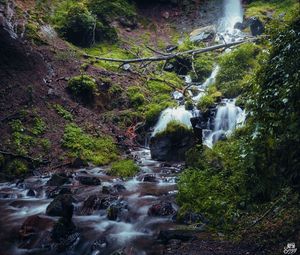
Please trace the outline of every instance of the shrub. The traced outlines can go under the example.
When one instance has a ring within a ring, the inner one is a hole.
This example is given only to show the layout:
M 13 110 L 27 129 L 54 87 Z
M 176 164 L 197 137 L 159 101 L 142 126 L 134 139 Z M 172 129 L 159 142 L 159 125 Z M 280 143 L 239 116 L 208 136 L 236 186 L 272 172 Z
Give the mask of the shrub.
M 193 133 L 192 129 L 188 128 L 186 125 L 174 120 L 168 123 L 166 129 L 156 134 L 155 137 L 165 136 L 169 136 L 175 141 L 180 139 L 183 137 L 191 135 Z
M 86 103 L 91 102 L 89 101 L 93 100 L 94 94 L 96 90 L 97 84 L 96 86 L 96 81 L 91 77 L 87 75 L 80 75 L 74 77 L 69 80 L 68 84 L 68 88 L 72 95 L 80 99 Z
M 28 166 L 28 165 L 25 161 L 17 159 L 15 159 L 7 163 L 6 167 L 5 168 L 7 169 L 5 169 L 8 174 L 14 176 L 19 176 L 27 174 L 29 169 Z
M 125 159 L 127 160 L 121 160 L 112 164 L 112 166 L 109 172 L 109 174 L 118 176 L 123 177 L 131 177 L 135 175 L 139 170 L 139 168 L 135 163 L 133 160 Z
M 79 46 L 90 46 L 93 42 L 95 30 L 95 26 L 97 23 L 96 19 L 82 3 L 75 3 L 71 1 L 63 2 L 57 10 L 53 19 L 60 34 L 67 40 Z
M 97 137 L 87 134 L 80 128 L 74 124 L 70 124 L 66 126 L 63 138 L 63 146 L 69 150 L 69 155 L 74 158 L 79 158 L 85 161 L 89 161 L 97 165 L 103 165 L 107 164 L 116 159 L 117 155 L 117 149 L 113 140 L 110 136 L 103 136 Z
M 53 105 L 54 108 L 60 116 L 66 120 L 71 121 L 73 120 L 73 115 L 62 106 L 58 104 Z

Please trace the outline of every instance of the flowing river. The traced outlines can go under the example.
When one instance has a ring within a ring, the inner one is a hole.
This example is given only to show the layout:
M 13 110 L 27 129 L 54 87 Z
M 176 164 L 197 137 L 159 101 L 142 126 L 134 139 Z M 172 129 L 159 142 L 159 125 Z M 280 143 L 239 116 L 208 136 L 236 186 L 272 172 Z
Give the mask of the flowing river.
M 67 239 L 62 240 L 61 247 L 63 254 L 89 255 L 112 254 L 160 254 L 159 250 L 162 245 L 158 237 L 162 232 L 178 228 L 175 218 L 178 207 L 175 202 L 177 176 L 184 169 L 181 164 L 170 164 L 151 160 L 150 151 L 146 149 L 131 151 L 131 156 L 135 159 L 140 169 L 139 173 L 133 178 L 124 180 L 107 175 L 105 168 L 95 168 L 79 169 L 66 175 L 68 182 L 58 187 L 54 187 L 47 184 L 52 174 L 45 176 L 41 174 L 13 183 L 0 183 L 0 238 L 1 242 L 0 255 L 31 254 L 59 254 L 59 249 L 51 241 L 51 229 L 60 217 L 51 217 L 46 214 L 46 209 L 56 196 L 66 190 L 72 195 L 74 210 L 72 220 L 77 227 Z M 239 107 L 235 106 L 235 100 L 224 99 L 217 107 L 216 115 L 210 121 L 207 126 L 207 130 L 203 130 L 205 144 L 211 146 L 224 135 L 229 134 L 238 124 L 243 122 L 245 114 Z M 225 16 L 219 23 L 219 33 L 226 41 L 240 38 L 238 32 L 233 29 L 235 22 L 242 21 L 242 8 L 239 0 L 225 0 L 224 12 Z M 185 110 L 183 105 L 177 108 L 165 109 L 154 129 L 153 135 L 165 128 L 168 122 L 175 119 L 190 127 L 190 118 L 200 113 L 196 110 L 190 111 Z M 214 82 L 219 69 L 216 65 L 211 75 L 204 83 L 197 86 L 201 91 Z M 78 181 L 82 177 L 87 177 L 93 180 L 101 180 L 101 185 L 84 185 Z M 196 103 L 203 96 L 202 92 L 192 100 Z M 67 246 L 67 252 L 62 249 Z

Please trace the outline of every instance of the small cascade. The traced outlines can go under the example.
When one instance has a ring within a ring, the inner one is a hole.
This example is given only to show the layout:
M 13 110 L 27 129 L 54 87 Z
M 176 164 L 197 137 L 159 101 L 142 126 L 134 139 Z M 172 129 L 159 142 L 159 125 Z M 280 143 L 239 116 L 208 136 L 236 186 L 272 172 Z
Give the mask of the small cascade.
M 234 129 L 238 126 L 243 124 L 245 120 L 245 112 L 239 107 L 235 105 L 235 100 L 232 100 L 224 99 L 221 104 L 221 105 L 218 106 L 217 113 L 213 123 L 214 127 L 213 131 L 209 132 L 205 132 L 204 144 L 210 147 L 217 141 L 223 139 L 228 135 L 231 134 Z
M 190 117 L 191 118 L 193 117 L 193 113 L 191 111 L 185 110 L 185 108 L 184 106 L 180 106 L 176 108 L 168 108 L 164 110 L 161 114 L 152 134 L 152 136 L 154 136 L 158 133 L 162 131 L 166 128 L 168 123 L 175 120 L 187 126 L 187 127 L 191 127 Z

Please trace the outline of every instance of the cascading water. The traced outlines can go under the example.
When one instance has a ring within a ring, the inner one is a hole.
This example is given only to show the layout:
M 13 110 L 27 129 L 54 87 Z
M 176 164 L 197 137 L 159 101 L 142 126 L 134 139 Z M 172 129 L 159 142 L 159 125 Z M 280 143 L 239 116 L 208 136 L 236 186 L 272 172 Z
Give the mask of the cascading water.
M 167 126 L 168 123 L 174 120 L 179 122 L 187 126 L 187 127 L 191 127 L 191 123 L 190 120 L 193 116 L 192 112 L 190 111 L 185 110 L 185 108 L 184 106 L 180 106 L 176 108 L 168 108 L 163 111 L 160 116 L 159 120 L 156 125 L 152 134 L 152 136 L 154 136 L 159 132 L 163 131 Z
M 207 124 L 208 128 L 203 130 L 203 143 L 210 147 L 217 141 L 223 137 L 231 133 L 238 125 L 243 123 L 245 119 L 245 112 L 240 108 L 235 105 L 235 100 L 224 99 L 217 108 L 216 117 L 209 120 Z M 234 28 L 235 24 L 243 21 L 243 10 L 240 0 L 224 0 L 224 15 L 219 21 L 216 40 L 223 42 L 229 42 L 243 39 L 243 35 L 241 31 Z M 191 111 L 185 110 L 184 106 L 180 106 L 176 108 L 169 108 L 163 111 L 153 131 L 152 136 L 165 129 L 167 125 L 170 121 L 175 120 L 184 124 L 189 127 L 191 127 L 190 118 L 198 114 L 198 111 L 194 109 Z M 216 65 L 211 74 L 204 83 L 194 86 L 200 93 L 192 98 L 195 105 L 205 94 L 205 89 L 214 83 L 220 67 Z M 183 94 L 176 92 L 173 95 L 174 99 L 180 102 L 183 100 Z M 191 82 L 190 77 L 186 77 L 185 82 L 190 85 Z
M 214 120 L 214 130 L 209 132 L 206 132 L 204 138 L 204 144 L 208 146 L 208 147 L 212 147 L 212 145 L 223 137 L 229 134 L 238 126 L 243 124 L 245 120 L 245 112 L 239 107 L 235 105 L 235 100 L 231 100 L 225 99 L 222 102 L 218 107 L 216 116 Z

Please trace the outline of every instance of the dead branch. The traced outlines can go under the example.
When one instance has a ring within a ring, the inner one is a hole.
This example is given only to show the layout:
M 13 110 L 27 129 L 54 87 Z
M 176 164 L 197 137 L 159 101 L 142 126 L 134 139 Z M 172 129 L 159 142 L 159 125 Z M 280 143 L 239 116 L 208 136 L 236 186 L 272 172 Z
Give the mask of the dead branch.
M 225 44 L 221 44 L 208 47 L 191 50 L 175 53 L 171 53 L 159 56 L 154 56 L 143 58 L 124 59 L 108 58 L 99 57 L 91 55 L 85 54 L 82 56 L 89 58 L 94 58 L 100 61 L 105 61 L 121 63 L 130 63 L 151 62 L 155 62 L 168 60 L 185 55 L 187 55 L 191 54 L 195 55 L 224 48 L 229 48 L 229 47 L 245 43 L 246 42 L 252 42 L 258 39 L 256 38 L 252 38 L 250 39 L 244 40 Z

